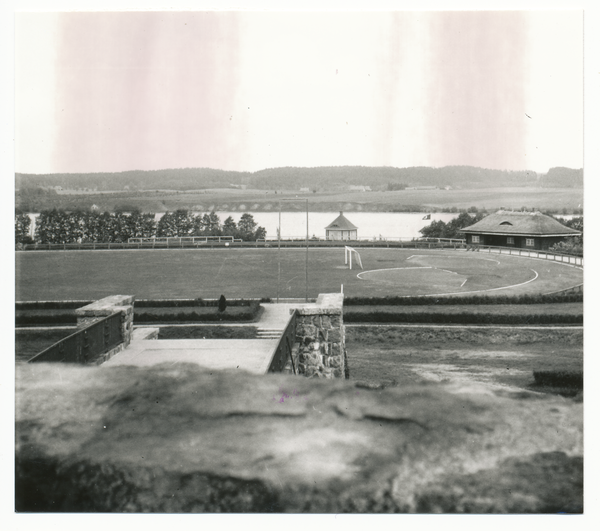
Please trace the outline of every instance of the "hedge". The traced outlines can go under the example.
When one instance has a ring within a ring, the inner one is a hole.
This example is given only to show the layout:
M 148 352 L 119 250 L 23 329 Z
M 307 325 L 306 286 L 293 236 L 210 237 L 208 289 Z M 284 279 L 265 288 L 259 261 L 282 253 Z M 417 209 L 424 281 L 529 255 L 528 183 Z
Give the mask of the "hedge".
M 134 323 L 183 322 L 245 321 L 253 320 L 257 315 L 260 309 L 259 301 L 243 301 L 243 304 L 234 304 L 230 305 L 241 309 L 233 312 L 218 312 L 216 301 L 208 301 L 212 304 L 203 306 L 206 310 L 202 311 L 198 305 L 198 311 L 183 311 L 177 312 L 169 311 L 170 307 L 147 307 L 147 311 L 140 311 L 134 305 Z M 16 310 L 15 325 L 20 326 L 72 325 L 76 325 L 77 317 L 73 309 L 49 309 L 45 310 Z M 214 312 L 207 309 L 215 307 Z
M 250 310 L 248 311 L 234 315 L 225 313 L 200 314 L 196 312 L 180 312 L 176 314 L 154 314 L 144 313 L 134 314 L 134 323 L 152 323 L 175 322 L 201 322 L 236 321 L 250 321 L 255 318 L 256 312 Z
M 375 297 L 345 297 L 343 306 L 366 305 L 374 306 L 389 305 L 407 306 L 410 305 L 468 305 L 491 304 L 534 304 L 557 303 L 583 302 L 583 293 L 538 294 L 531 294 L 496 296 L 486 296 L 470 295 L 446 297 L 411 296 L 405 297 L 397 296 Z
M 583 315 L 555 314 L 546 315 L 542 314 L 514 315 L 507 314 L 503 315 L 482 313 L 478 314 L 467 312 L 455 314 L 450 314 L 423 312 L 413 312 L 409 313 L 397 312 L 375 312 L 355 314 L 348 313 L 344 317 L 344 322 L 368 323 L 372 322 L 381 323 L 412 323 L 435 324 L 478 324 L 535 325 L 558 324 L 579 325 L 583 324 Z
M 205 300 L 201 298 L 197 298 L 195 299 L 144 299 L 136 300 L 134 304 L 135 308 L 158 308 L 189 307 L 218 307 L 218 299 Z M 263 298 L 259 300 L 255 299 L 248 300 L 242 299 L 227 299 L 227 307 L 247 307 L 264 302 L 270 302 L 270 299 Z
M 27 310 L 31 311 L 36 310 L 51 310 L 76 309 L 92 303 L 93 301 L 63 300 L 65 301 L 24 301 L 15 303 L 15 307 L 16 311 L 23 310 Z
M 72 326 L 77 324 L 77 319 L 74 311 L 64 310 L 58 310 L 50 312 L 20 311 L 16 311 L 15 320 L 15 326 L 46 326 L 59 325 Z
M 139 308 L 144 308 L 148 307 L 155 308 L 182 307 L 218 307 L 218 300 L 205 300 L 198 298 L 196 299 L 141 299 L 135 301 L 134 307 Z M 22 301 L 14 303 L 16 311 L 23 310 L 51 310 L 76 309 L 95 302 L 91 300 L 86 301 L 68 300 L 62 301 Z M 259 300 L 231 299 L 227 299 L 227 305 L 231 307 L 240 306 L 249 306 L 255 302 L 271 302 L 271 298 L 263 298 Z
M 215 311 L 191 311 L 169 312 L 167 307 L 164 312 L 158 311 L 161 309 L 155 307 L 156 311 L 141 311 L 137 309 L 134 310 L 134 323 L 186 322 L 206 322 L 229 321 L 250 321 L 256 318 L 260 309 L 260 305 L 258 301 L 249 301 L 249 304 L 243 306 L 237 306 L 243 310 L 232 312 L 220 312 L 216 309 L 216 305 L 210 307 L 215 307 Z M 148 306 L 148 310 L 153 309 Z

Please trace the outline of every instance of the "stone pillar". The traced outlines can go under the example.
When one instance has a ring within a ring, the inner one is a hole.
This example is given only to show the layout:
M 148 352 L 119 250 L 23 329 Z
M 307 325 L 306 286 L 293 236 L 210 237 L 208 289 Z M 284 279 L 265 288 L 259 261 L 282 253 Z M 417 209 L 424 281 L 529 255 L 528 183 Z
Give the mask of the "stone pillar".
M 75 310 L 77 318 L 77 326 L 79 329 L 84 328 L 104 317 L 120 312 L 122 317 L 121 326 L 123 341 L 121 348 L 128 346 L 131 340 L 133 329 L 133 308 L 135 296 L 118 295 L 114 295 L 99 300 Z
M 343 322 L 343 294 L 320 294 L 315 304 L 309 304 L 297 309 L 296 340 L 299 344 L 297 365 L 299 374 L 309 377 L 325 378 L 329 379 L 338 378 L 348 378 L 345 359 L 345 334 Z

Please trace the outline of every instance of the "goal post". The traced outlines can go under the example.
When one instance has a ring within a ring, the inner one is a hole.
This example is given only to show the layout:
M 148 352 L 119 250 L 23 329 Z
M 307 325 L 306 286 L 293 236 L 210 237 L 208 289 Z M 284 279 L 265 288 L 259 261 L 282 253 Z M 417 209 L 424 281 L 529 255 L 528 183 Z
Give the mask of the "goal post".
M 362 270 L 363 268 L 362 261 L 359 253 L 353 248 L 345 245 L 345 265 L 349 266 L 350 271 L 353 267 L 353 259 L 358 265 Z

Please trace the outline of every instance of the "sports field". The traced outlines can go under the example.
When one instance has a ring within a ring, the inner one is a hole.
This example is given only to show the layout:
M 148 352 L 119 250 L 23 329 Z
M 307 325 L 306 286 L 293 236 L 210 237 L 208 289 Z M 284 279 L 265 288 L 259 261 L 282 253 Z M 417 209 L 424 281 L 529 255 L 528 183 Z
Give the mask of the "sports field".
M 47 251 L 16 253 L 16 300 L 92 300 L 115 294 L 131 294 L 139 298 L 218 298 L 222 293 L 228 298 L 293 298 L 304 297 L 306 292 L 306 250 L 300 249 L 270 249 L 202 249 L 187 250 Z M 308 270 L 308 296 L 313 299 L 320 293 L 339 292 L 342 284 L 346 296 L 422 295 L 478 293 L 492 295 L 527 293 L 547 293 L 571 287 L 583 282 L 583 270 L 553 262 L 515 256 L 445 250 L 360 249 L 364 269 L 349 270 L 344 264 L 344 248 L 309 249 Z

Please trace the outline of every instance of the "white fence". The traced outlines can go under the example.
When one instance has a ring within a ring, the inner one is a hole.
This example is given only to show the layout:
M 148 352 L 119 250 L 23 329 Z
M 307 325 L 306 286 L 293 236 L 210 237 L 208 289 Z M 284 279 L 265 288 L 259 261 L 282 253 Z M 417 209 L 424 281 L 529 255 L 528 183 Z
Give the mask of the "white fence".
M 506 254 L 554 261 L 572 265 L 578 267 L 583 268 L 583 257 L 557 254 L 549 251 L 542 251 L 514 248 L 497 247 L 485 246 L 472 246 L 467 247 L 467 251 L 485 252 L 499 254 Z
M 127 243 L 140 244 L 166 244 L 168 245 L 172 243 L 179 244 L 189 243 L 194 244 L 214 242 L 222 243 L 223 242 L 240 242 L 243 240 L 233 238 L 233 236 L 192 236 L 188 237 L 150 237 L 146 238 L 138 237 L 129 238 Z

